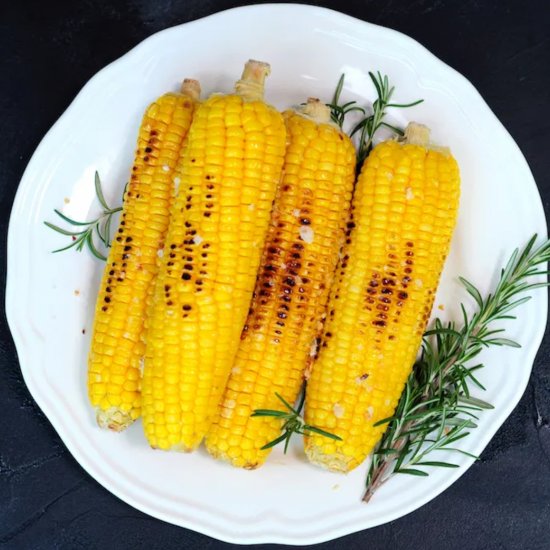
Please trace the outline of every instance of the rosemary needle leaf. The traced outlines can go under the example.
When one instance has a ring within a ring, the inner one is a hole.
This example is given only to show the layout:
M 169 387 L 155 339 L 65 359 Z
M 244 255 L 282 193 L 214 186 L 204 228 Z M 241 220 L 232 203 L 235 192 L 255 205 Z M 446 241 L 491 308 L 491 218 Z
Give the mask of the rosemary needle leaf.
M 381 126 L 383 126 L 389 129 L 395 133 L 396 134 L 402 136 L 404 136 L 404 132 L 402 129 L 392 125 L 386 122 L 381 122 Z
M 485 340 L 485 343 L 489 345 L 506 346 L 516 348 L 521 348 L 520 344 L 510 339 L 504 338 L 493 338 L 495 339 Z
M 438 461 L 423 461 L 421 462 L 416 462 L 416 465 L 439 467 L 450 468 L 456 468 L 460 467 L 457 464 Z
M 95 223 L 97 221 L 96 220 L 81 222 L 76 221 L 68 217 L 60 211 L 58 209 L 54 209 L 54 212 L 63 219 L 63 220 L 72 225 L 79 226 L 87 226 Z
M 104 224 L 104 237 L 103 241 L 106 247 L 111 247 L 111 237 L 110 232 L 113 214 L 114 213 L 110 213 L 107 217 Z
M 390 103 L 386 106 L 389 108 L 389 107 L 398 108 L 409 108 L 417 105 L 423 102 L 424 100 L 425 99 L 420 99 L 413 102 L 408 103 L 404 104 L 396 104 Z
M 479 456 L 473 454 L 458 448 L 451 448 L 446 446 L 445 449 L 446 451 L 450 451 L 459 453 L 475 460 L 479 460 Z
M 77 239 L 70 244 L 65 247 L 58 249 L 53 250 L 52 253 L 57 253 L 65 251 L 70 249 L 74 247 L 78 247 L 78 246 L 81 241 L 81 239 Z
M 405 468 L 401 469 L 397 469 L 393 471 L 396 473 L 407 474 L 411 475 L 424 477 L 428 477 L 429 475 L 428 473 L 421 470 L 410 468 Z
M 483 307 L 483 300 L 481 295 L 477 288 L 466 279 L 459 276 L 459 280 L 463 285 L 466 289 L 469 294 L 473 297 L 479 307 Z
M 103 194 L 101 183 L 98 172 L 96 171 L 95 170 L 94 182 L 96 195 L 102 207 L 106 210 L 110 210 L 109 206 L 107 204 Z
M 284 411 L 277 410 L 263 409 L 256 409 L 251 415 L 251 417 L 287 417 L 288 413 Z
M 92 254 L 98 259 L 105 261 L 107 259 L 96 247 L 93 240 L 93 233 L 89 232 L 86 239 L 86 243 L 88 246 Z
M 288 453 L 287 452 L 291 437 L 292 432 L 287 432 L 284 446 L 284 454 Z
M 288 438 L 287 432 L 285 432 L 275 439 L 268 443 L 262 447 L 261 446 L 261 450 L 266 450 L 275 446 L 286 439 Z M 285 447 L 286 449 L 286 444 Z
M 376 89 L 376 91 L 379 98 L 383 95 L 382 90 L 379 83 L 377 78 L 373 73 L 369 71 L 369 75 Z M 378 78 L 380 77 L 380 73 L 378 71 Z
M 307 425 L 303 425 L 303 431 L 306 431 L 313 432 L 326 437 L 335 440 L 340 441 L 343 439 L 342 438 L 336 435 L 316 427 Z
M 378 421 L 373 424 L 374 427 L 389 423 L 393 421 L 399 420 L 398 419 L 398 417 L 394 416 L 392 417 L 388 417 Z
M 461 403 L 470 404 L 480 409 L 489 410 L 494 409 L 494 406 L 489 403 L 477 398 L 471 396 L 469 397 L 459 396 L 457 400 Z
M 276 397 L 278 398 L 289 411 L 297 415 L 299 415 L 299 412 L 290 405 L 278 392 L 275 392 Z
M 345 74 L 343 73 L 340 77 L 337 84 L 333 97 L 332 104 L 337 105 L 339 101 L 340 97 L 343 87 L 345 78 Z
M 53 230 L 61 234 L 68 236 L 74 236 L 79 235 L 86 232 L 86 230 L 79 232 L 75 232 L 67 230 L 64 229 L 49 222 L 45 221 L 43 223 L 48 227 Z

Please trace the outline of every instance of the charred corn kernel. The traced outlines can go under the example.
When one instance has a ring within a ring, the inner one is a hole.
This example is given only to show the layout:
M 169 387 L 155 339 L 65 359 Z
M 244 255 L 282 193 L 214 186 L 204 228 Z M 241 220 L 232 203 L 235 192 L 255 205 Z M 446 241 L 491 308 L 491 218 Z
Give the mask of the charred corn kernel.
M 379 421 L 392 415 L 416 357 L 432 306 L 441 271 L 448 251 L 457 215 L 460 188 L 458 166 L 448 150 L 428 147 L 429 129 L 411 123 L 407 129 L 405 142 L 387 141 L 375 147 L 365 163 L 358 180 L 352 210 L 354 226 L 348 237 L 331 295 L 321 348 L 308 383 L 305 414 L 306 423 L 340 435 L 342 442 L 313 434 L 305 439 L 306 453 L 312 462 L 336 471 L 349 471 L 361 463 L 374 448 L 386 426 L 373 426 Z
M 281 114 L 263 102 L 263 83 L 270 66 L 249 61 L 233 95 L 212 95 L 197 111 L 189 135 L 187 153 L 182 163 L 180 189 L 172 210 L 172 216 L 157 280 L 146 336 L 147 343 L 143 384 L 143 419 L 146 436 L 153 447 L 189 451 L 198 446 L 210 425 L 223 391 L 238 345 L 253 289 L 277 184 L 280 180 L 286 139 L 284 123 Z M 167 412 L 168 403 L 175 406 Z
M 206 446 L 210 453 L 239 467 L 254 468 L 263 463 L 270 451 L 260 449 L 280 434 L 281 423 L 278 419 L 250 416 L 255 409 L 279 409 L 282 405 L 275 395 L 276 391 L 290 402 L 294 402 L 302 384 L 304 371 L 311 359 L 343 238 L 355 176 L 355 151 L 350 139 L 330 123 L 330 109 L 317 100 L 310 99 L 301 112 L 286 112 L 287 148 L 282 180 L 277 193 L 251 305 L 228 383 L 215 420 L 207 435 Z M 306 157 L 311 150 L 319 154 L 310 162 Z
M 124 429 L 140 415 L 140 394 L 141 362 L 144 351 L 142 336 L 146 303 L 156 272 L 157 252 L 162 249 L 169 219 L 169 209 L 174 193 L 174 170 L 191 122 L 200 91 L 198 81 L 185 80 L 180 93 L 167 93 L 150 105 L 144 115 L 138 136 L 136 156 L 125 194 L 120 224 L 112 244 L 98 295 L 88 367 L 88 389 L 91 402 L 96 409 L 98 425 L 118 431 Z

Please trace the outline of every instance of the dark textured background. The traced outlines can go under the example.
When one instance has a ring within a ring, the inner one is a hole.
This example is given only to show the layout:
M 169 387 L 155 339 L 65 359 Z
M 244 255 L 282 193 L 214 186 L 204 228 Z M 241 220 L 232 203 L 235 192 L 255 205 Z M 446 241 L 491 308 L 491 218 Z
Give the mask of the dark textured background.
M 0 154 L 0 189 L 1 279 L 5 283 L 5 240 L 11 206 L 22 172 L 41 138 L 92 75 L 154 32 L 240 4 L 229 0 L 178 1 L 174 0 L 44 1 L 18 0 L 0 6 L 0 118 L 4 139 Z M 0 547 L 41 549 L 122 548 L 230 548 L 217 540 L 155 520 L 124 504 L 92 480 L 72 458 L 28 392 L 22 380 L 14 347 L 3 315 L 0 328 Z M 321 4 L 410 35 L 471 80 L 522 148 L 540 188 L 547 214 L 550 196 L 550 42 L 550 5 L 547 0 L 344 0 Z M 456 484 L 423 508 L 395 522 L 321 545 L 317 548 L 422 549 L 550 549 L 550 375 L 548 369 L 550 349 L 547 336 L 537 359 L 529 386 L 521 402 L 478 461 Z

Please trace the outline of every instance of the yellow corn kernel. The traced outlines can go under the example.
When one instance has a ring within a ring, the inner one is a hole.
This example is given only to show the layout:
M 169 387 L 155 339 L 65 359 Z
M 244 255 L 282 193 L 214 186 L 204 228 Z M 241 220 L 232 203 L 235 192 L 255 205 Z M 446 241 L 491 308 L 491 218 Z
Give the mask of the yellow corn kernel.
M 309 100 L 302 112 L 285 112 L 288 141 L 282 180 L 277 193 L 252 302 L 228 383 L 215 420 L 207 435 L 206 446 L 211 454 L 239 467 L 254 468 L 263 463 L 270 451 L 260 449 L 280 435 L 281 421 L 273 418 L 250 417 L 255 409 L 281 409 L 283 405 L 276 396 L 276 391 L 289 402 L 294 403 L 302 383 L 304 371 L 314 355 L 320 327 L 345 230 L 355 175 L 355 151 L 350 139 L 330 122 L 330 110 L 318 100 Z M 317 161 L 309 162 L 304 158 L 311 149 L 320 153 Z
M 387 141 L 375 147 L 365 163 L 358 179 L 352 210 L 354 227 L 346 242 L 336 280 L 329 300 L 328 313 L 319 355 L 314 364 L 307 390 L 305 417 L 307 423 L 336 434 L 343 441 L 336 441 L 315 434 L 305 438 L 306 453 L 311 461 L 332 470 L 346 472 L 358 466 L 374 448 L 386 427 L 375 423 L 392 415 L 416 357 L 427 322 L 456 221 L 460 190 L 458 166 L 448 150 L 428 147 L 429 129 L 411 123 L 407 129 L 405 142 Z
M 88 390 L 91 403 L 96 409 L 98 425 L 118 431 L 124 429 L 139 416 L 141 407 L 140 384 L 143 350 L 142 337 L 146 304 L 157 269 L 157 251 L 162 249 L 169 219 L 169 210 L 174 194 L 174 170 L 191 122 L 200 91 L 198 81 L 185 80 L 180 93 L 167 93 L 149 106 L 143 118 L 138 137 L 136 155 L 125 194 L 120 224 L 112 244 L 97 299 L 93 332 L 88 363 Z
M 143 422 L 146 436 L 153 447 L 191 451 L 199 445 L 209 427 L 224 389 L 239 341 L 253 289 L 277 184 L 281 176 L 286 136 L 282 115 L 263 102 L 263 83 L 269 69 L 266 64 L 249 61 L 233 95 L 213 95 L 198 108 L 189 135 L 187 153 L 179 170 L 181 177 L 180 190 L 173 206 L 171 220 L 154 293 L 146 337 L 147 342 L 143 386 Z M 158 403 L 167 403 L 173 395 L 178 406 L 168 415 L 159 410 Z

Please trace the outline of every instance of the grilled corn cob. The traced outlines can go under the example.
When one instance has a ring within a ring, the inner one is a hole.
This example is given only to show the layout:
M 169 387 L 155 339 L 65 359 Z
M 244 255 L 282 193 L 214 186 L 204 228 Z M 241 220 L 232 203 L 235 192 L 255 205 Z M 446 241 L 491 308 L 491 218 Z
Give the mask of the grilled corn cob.
M 191 451 L 200 444 L 214 416 L 236 352 L 252 293 L 277 185 L 280 179 L 285 149 L 285 128 L 281 114 L 263 102 L 263 84 L 270 67 L 266 64 L 252 61 L 247 63 L 234 95 L 213 95 L 198 108 L 189 135 L 187 153 L 182 164 L 180 190 L 174 204 L 163 256 L 155 288 L 146 337 L 146 353 L 143 383 L 143 417 L 145 433 L 151 445 L 156 448 Z
M 318 100 L 310 99 L 301 112 L 285 112 L 288 141 L 282 180 L 276 198 L 252 302 L 228 383 L 216 419 L 207 435 L 206 446 L 210 453 L 239 467 L 251 469 L 263 463 L 270 451 L 260 449 L 280 434 L 281 421 L 273 418 L 250 418 L 254 409 L 271 409 L 281 407 L 275 393 L 280 393 L 288 402 L 294 402 L 303 381 L 304 370 L 311 359 L 311 351 L 317 337 L 344 234 L 355 175 L 355 154 L 353 145 L 348 137 L 330 122 L 330 109 Z
M 96 305 L 94 325 L 88 364 L 88 388 L 90 401 L 96 409 L 98 425 L 118 431 L 124 429 L 140 415 L 140 398 L 141 361 L 144 351 L 142 339 L 146 301 L 156 270 L 157 251 L 162 247 L 169 220 L 169 209 L 174 193 L 174 170 L 190 125 L 200 92 L 199 83 L 194 80 L 185 80 L 180 93 L 167 93 L 150 105 L 144 115 L 138 135 L 136 156 L 125 194 L 120 224 L 107 260 Z
M 335 471 L 348 471 L 360 464 L 373 449 L 385 429 L 385 425 L 373 426 L 379 421 L 392 415 L 416 357 L 432 306 L 441 271 L 447 254 L 457 215 L 459 195 L 459 174 L 457 164 L 447 149 L 428 147 L 429 129 L 413 123 L 407 128 L 405 142 L 387 141 L 375 147 L 365 163 L 358 180 L 352 210 L 356 227 L 350 230 L 329 302 L 327 318 L 321 347 L 308 384 L 305 415 L 306 422 L 340 436 L 343 441 L 336 441 L 313 434 L 305 439 L 306 453 L 311 461 Z

